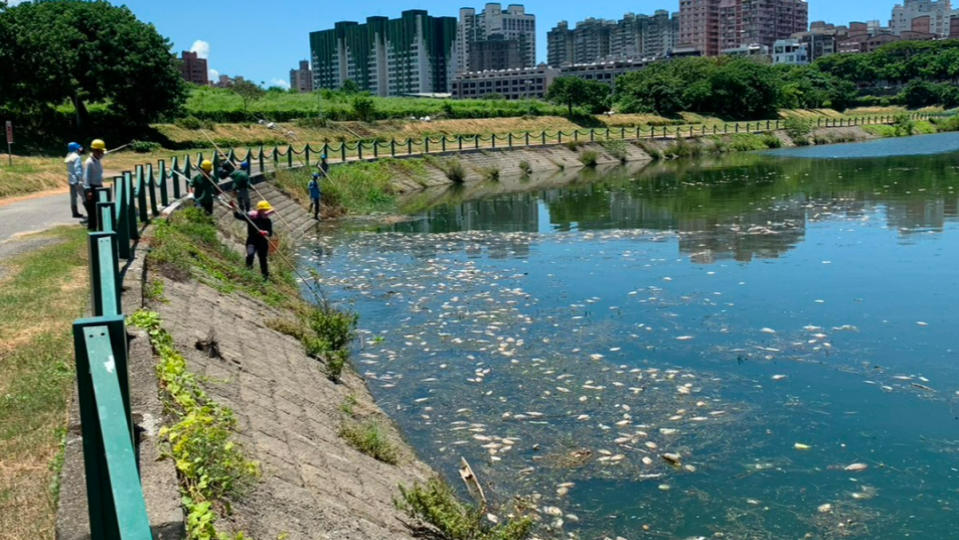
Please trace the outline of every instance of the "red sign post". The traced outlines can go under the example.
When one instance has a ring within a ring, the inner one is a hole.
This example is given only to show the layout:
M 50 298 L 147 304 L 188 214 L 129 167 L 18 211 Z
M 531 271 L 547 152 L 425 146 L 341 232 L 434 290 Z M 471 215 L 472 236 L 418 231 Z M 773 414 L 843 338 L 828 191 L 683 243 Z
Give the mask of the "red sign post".
M 13 137 L 13 126 L 11 121 L 7 120 L 5 124 L 6 124 L 6 137 L 8 149 L 8 164 L 12 166 L 12 155 L 11 146 L 14 140 Z

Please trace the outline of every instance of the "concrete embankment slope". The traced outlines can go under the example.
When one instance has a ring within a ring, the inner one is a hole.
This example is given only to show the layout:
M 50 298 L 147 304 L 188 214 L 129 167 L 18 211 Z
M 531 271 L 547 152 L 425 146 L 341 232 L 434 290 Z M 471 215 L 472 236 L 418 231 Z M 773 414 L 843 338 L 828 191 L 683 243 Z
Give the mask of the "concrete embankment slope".
M 233 410 L 237 421 L 236 439 L 249 459 L 260 462 L 262 475 L 251 490 L 231 502 L 232 512 L 220 518 L 220 531 L 243 531 L 249 538 L 340 539 L 409 538 L 409 533 L 392 501 L 398 494 L 397 486 L 426 480 L 433 472 L 414 455 L 389 419 L 379 410 L 362 379 L 346 367 L 338 384 L 329 380 L 322 364 L 304 353 L 303 345 L 296 339 L 266 327 L 269 319 L 291 319 L 295 316 L 239 292 L 224 293 L 195 279 L 170 280 L 143 263 L 153 229 L 147 227 L 136 258 L 124 278 L 123 308 L 129 314 L 142 307 L 158 312 L 192 372 L 202 376 L 204 388 L 213 400 Z M 184 533 L 176 475 L 170 459 L 163 459 L 156 428 L 170 423 L 157 399 L 158 387 L 154 370 L 158 362 L 144 333 L 135 331 L 130 350 L 131 403 L 140 434 L 139 453 L 148 512 L 157 538 L 181 538 Z M 58 538 L 89 538 L 81 445 L 74 420 L 64 468 L 64 491 L 58 518 Z M 345 402 L 350 402 L 352 416 L 377 419 L 388 437 L 399 447 L 398 465 L 385 464 L 352 448 L 339 435 Z M 286 235 L 308 229 L 313 222 L 303 209 L 269 186 L 256 186 L 282 213 L 283 219 L 276 218 L 276 230 Z M 220 207 L 218 217 L 224 237 L 242 242 L 246 227 Z M 144 299 L 145 284 L 163 282 L 162 300 Z

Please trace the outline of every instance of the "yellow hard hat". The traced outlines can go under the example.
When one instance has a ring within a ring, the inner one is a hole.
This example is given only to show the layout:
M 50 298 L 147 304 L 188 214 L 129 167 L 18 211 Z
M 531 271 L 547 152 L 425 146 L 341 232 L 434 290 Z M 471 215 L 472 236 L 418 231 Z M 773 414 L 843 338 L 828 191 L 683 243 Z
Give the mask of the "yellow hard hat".
M 213 167 L 213 163 L 209 160 L 204 160 L 200 165 L 201 169 L 202 169 L 207 172 L 208 172 L 212 171 Z
M 106 147 L 105 142 L 101 139 L 95 139 L 91 142 L 90 149 L 97 150 L 106 151 Z
M 272 210 L 272 207 L 269 202 L 265 201 L 266 200 L 262 200 L 257 203 L 257 210 L 262 211 L 268 211 Z

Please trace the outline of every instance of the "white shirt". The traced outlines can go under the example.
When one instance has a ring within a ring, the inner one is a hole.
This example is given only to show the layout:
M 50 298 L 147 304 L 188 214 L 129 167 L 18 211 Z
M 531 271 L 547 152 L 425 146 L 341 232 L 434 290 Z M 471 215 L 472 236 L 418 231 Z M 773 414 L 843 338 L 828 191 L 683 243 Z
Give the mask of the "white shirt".
M 103 170 L 101 161 L 91 156 L 86 160 L 84 167 L 84 188 L 98 187 L 102 187 L 103 183 Z
M 75 185 L 81 181 L 83 177 L 83 163 L 78 153 L 74 152 L 70 152 L 65 159 L 66 168 L 68 175 L 68 183 L 71 185 Z

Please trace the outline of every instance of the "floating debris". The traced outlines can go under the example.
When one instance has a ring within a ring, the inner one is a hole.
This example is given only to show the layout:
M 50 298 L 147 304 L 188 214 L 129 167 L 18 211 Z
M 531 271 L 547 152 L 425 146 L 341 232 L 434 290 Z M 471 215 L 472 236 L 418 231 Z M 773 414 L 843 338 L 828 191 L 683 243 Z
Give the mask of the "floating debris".
M 794 445 L 794 449 L 802 451 L 806 451 L 811 449 L 812 447 L 809 445 L 804 443 L 796 442 Z

